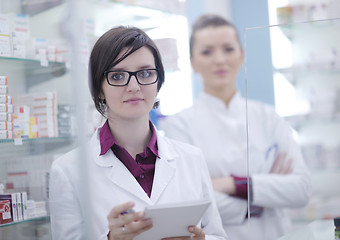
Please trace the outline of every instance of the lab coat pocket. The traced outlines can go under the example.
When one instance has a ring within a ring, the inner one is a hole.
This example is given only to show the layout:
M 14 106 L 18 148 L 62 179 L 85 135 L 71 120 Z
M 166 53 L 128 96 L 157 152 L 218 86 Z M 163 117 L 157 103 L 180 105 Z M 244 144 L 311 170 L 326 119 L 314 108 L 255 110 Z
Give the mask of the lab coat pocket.
M 260 147 L 250 146 L 248 156 L 249 154 L 249 165 L 250 173 L 269 173 L 275 160 L 275 158 L 277 150 L 276 144 L 272 145 L 268 145 L 270 146 L 266 148 L 264 147 Z
M 272 144 L 274 145 L 269 146 L 265 153 L 264 160 L 264 161 L 261 168 L 261 172 L 264 173 L 269 173 L 271 170 L 275 161 L 277 154 L 277 144 Z

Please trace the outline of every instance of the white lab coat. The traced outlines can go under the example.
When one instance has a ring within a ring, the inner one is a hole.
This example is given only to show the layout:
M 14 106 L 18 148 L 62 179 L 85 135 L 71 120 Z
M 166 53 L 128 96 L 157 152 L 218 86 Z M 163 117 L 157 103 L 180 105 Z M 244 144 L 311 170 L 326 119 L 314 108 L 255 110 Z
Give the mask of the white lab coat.
M 215 196 L 222 219 L 225 231 L 231 239 L 274 240 L 288 232 L 290 228 L 290 222 L 285 213 L 285 208 L 297 208 L 305 206 L 309 200 L 311 189 L 309 172 L 305 164 L 298 146 L 292 135 L 292 131 L 284 121 L 277 115 L 272 107 L 259 102 L 248 100 L 247 107 L 248 111 L 248 126 L 249 166 L 247 162 L 246 100 L 242 98 L 239 92 L 234 95 L 228 107 L 218 98 L 203 92 L 195 102 L 192 107 L 172 116 L 168 116 L 160 122 L 160 129 L 163 129 L 168 137 L 192 144 L 202 149 L 212 178 L 234 175 L 247 177 L 247 166 L 253 182 L 253 200 L 251 204 L 264 207 L 264 211 L 261 217 L 245 220 L 247 209 L 247 201 L 221 193 L 216 192 Z M 288 175 L 268 174 L 274 159 L 275 151 L 274 144 L 278 145 L 278 151 L 288 153 L 287 157 L 292 157 L 294 160 L 292 173 Z
M 160 157 L 156 159 L 154 180 L 150 199 L 134 177 L 110 149 L 105 155 L 100 156 L 99 128 L 84 148 L 79 148 L 64 155 L 53 162 L 50 175 L 50 200 L 51 222 L 53 239 L 64 240 L 93 239 L 107 239 L 108 227 L 107 216 L 114 206 L 129 201 L 135 201 L 135 211 L 143 211 L 146 206 L 165 203 L 173 203 L 205 199 L 212 199 L 213 201 L 203 217 L 201 226 L 207 235 L 205 239 L 226 239 L 227 237 L 224 231 L 214 198 L 209 176 L 202 152 L 197 148 L 167 138 L 157 133 L 158 152 Z M 81 151 L 86 152 L 87 158 L 79 158 Z

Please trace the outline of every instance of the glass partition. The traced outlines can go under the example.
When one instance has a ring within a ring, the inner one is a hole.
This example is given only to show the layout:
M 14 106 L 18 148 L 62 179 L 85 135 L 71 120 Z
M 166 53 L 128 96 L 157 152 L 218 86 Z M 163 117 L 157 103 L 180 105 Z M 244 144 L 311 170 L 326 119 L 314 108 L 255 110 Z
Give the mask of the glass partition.
M 58 27 L 63 20 L 60 10 L 63 5 L 60 1 L 54 1 L 54 5 L 48 4 L 24 1 L 0 1 L 0 62 L 1 114 L 0 160 L 1 212 L 0 239 L 35 239 L 51 239 L 49 208 L 49 172 L 52 162 L 58 157 L 76 146 L 76 136 L 73 130 L 74 124 L 74 114 L 75 103 L 73 99 L 74 91 L 72 90 L 69 51 L 65 36 L 60 33 Z
M 258 239 L 334 239 L 333 218 L 340 216 L 340 189 L 337 185 L 340 181 L 340 110 L 339 106 L 340 48 L 340 18 L 332 18 L 328 15 L 301 15 L 308 8 L 309 14 L 324 13 L 322 9 L 313 9 L 308 6 L 301 5 L 277 8 L 278 24 L 246 29 L 244 36 L 246 93 L 247 97 L 248 169 L 251 181 L 252 198 L 249 202 L 250 210 L 253 205 L 263 208 L 259 221 L 254 217 L 248 216 L 249 232 L 249 240 L 254 236 L 262 236 Z M 271 66 L 261 66 L 261 52 L 271 51 Z M 330 5 L 325 4 L 329 12 L 333 12 Z
M 104 32 L 117 25 L 133 25 L 145 30 L 155 41 L 164 56 L 163 62 L 168 80 L 167 88 L 171 92 L 176 92 L 179 104 L 172 105 L 168 91 L 161 92 L 159 97 L 165 110 L 152 115 L 155 126 L 160 115 L 177 111 L 191 104 L 191 88 L 189 58 L 185 53 L 187 52 L 187 24 L 184 15 L 184 3 L 180 1 L 169 1 L 168 5 L 147 3 L 138 0 L 133 4 L 125 1 L 93 0 L 79 1 L 75 0 L 31 1 L 18 1 L 0 1 L 0 156 L 0 206 L 1 212 L 0 239 L 51 239 L 50 208 L 54 203 L 50 201 L 50 167 L 56 159 L 77 147 L 79 151 L 73 153 L 73 157 L 66 164 L 74 165 L 75 188 L 85 210 L 95 209 L 97 204 L 105 204 L 91 201 L 94 190 L 93 183 L 88 181 L 93 165 L 89 163 L 91 159 L 86 144 L 94 132 L 104 121 L 95 108 L 90 95 L 88 83 L 88 67 L 89 55 L 95 42 Z M 63 195 L 65 186 L 54 187 L 54 196 L 60 194 L 63 201 L 59 207 L 74 197 Z M 93 233 L 97 230 L 90 224 L 85 223 L 83 231 L 87 233 L 86 239 L 95 239 Z M 65 224 L 72 224 L 72 209 L 69 216 L 62 215 Z M 90 211 L 84 211 L 84 218 L 91 219 Z M 176 87 L 180 79 L 183 91 L 177 91 Z M 170 24 L 175 24 L 177 28 L 169 28 Z M 59 178 L 61 184 L 67 178 Z M 171 53 L 164 51 L 171 48 Z M 103 226 L 107 228 L 106 222 Z

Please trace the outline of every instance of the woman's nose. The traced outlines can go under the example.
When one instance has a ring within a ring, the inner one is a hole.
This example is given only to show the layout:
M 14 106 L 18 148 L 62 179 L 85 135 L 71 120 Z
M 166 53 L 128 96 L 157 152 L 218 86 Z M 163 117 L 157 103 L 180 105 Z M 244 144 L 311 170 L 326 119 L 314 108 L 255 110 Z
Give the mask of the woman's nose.
M 222 52 L 219 51 L 215 53 L 215 57 L 214 58 L 216 62 L 223 62 L 227 59 L 226 54 L 225 54 Z
M 131 76 L 130 80 L 127 86 L 127 90 L 130 91 L 135 91 L 140 90 L 140 86 L 137 80 L 136 76 Z

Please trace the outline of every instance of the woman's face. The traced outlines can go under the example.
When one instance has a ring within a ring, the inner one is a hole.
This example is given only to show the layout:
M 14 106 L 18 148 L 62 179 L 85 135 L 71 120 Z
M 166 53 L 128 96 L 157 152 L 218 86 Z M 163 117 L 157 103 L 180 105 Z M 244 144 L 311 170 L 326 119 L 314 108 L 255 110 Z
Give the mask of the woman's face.
M 229 26 L 219 26 L 217 27 L 207 27 L 196 32 L 194 36 L 195 40 L 192 52 L 191 63 L 194 71 L 200 74 L 203 80 L 205 90 L 209 92 L 219 91 L 226 87 L 235 89 L 235 83 L 237 75 L 243 61 L 243 52 L 238 41 L 237 34 L 234 28 Z
M 139 85 L 135 77 L 136 76 L 131 76 L 130 81 L 127 86 L 112 86 L 108 84 L 106 79 L 104 80 L 102 85 L 103 97 L 106 100 L 108 119 L 135 119 L 145 117 L 147 117 L 154 104 L 154 101 L 157 94 L 157 83 L 150 85 Z M 153 53 L 146 47 L 142 47 L 131 54 L 122 61 L 109 70 L 120 70 L 133 72 L 144 69 L 156 68 Z M 125 53 L 126 49 L 123 49 L 118 58 L 120 58 Z

